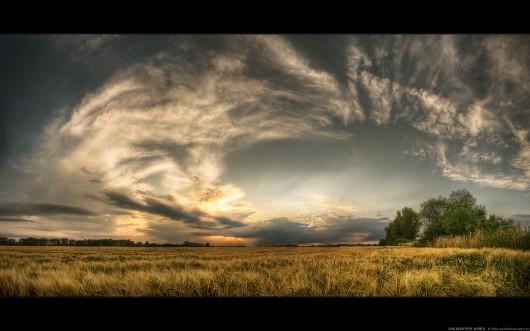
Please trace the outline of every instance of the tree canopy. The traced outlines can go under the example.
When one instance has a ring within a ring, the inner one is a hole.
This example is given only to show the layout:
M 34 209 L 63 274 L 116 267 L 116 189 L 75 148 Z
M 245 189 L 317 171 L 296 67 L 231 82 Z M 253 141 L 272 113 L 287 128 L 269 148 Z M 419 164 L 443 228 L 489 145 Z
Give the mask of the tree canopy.
M 393 244 L 416 239 L 421 229 L 421 238 L 428 241 L 441 236 L 467 234 L 478 230 L 491 231 L 513 227 L 513 220 L 506 220 L 502 217 L 492 214 L 488 216 L 485 206 L 477 203 L 476 198 L 468 191 L 464 189 L 459 189 L 451 192 L 448 197 L 442 197 L 432 198 L 422 202 L 418 214 L 413 209 L 406 207 L 397 212 L 396 218 L 389 225 L 386 229 L 386 238 L 381 242 L 387 244 Z
M 385 227 L 386 235 L 386 244 L 393 244 L 405 241 L 415 240 L 417 236 L 418 231 L 420 227 L 420 217 L 413 209 L 408 207 L 404 207 L 401 211 L 398 211 L 395 218 L 393 222 L 392 221 L 386 229 Z

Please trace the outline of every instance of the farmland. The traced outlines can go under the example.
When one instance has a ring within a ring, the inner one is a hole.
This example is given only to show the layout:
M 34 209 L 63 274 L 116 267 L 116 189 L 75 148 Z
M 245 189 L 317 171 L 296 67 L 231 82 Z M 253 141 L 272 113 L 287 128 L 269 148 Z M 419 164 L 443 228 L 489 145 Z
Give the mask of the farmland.
M 243 247 L 166 248 L 120 247 L 42 247 L 0 246 L 0 297 L 86 297 L 207 296 L 427 296 L 431 297 L 452 296 L 530 296 L 530 252 L 512 249 L 492 248 L 360 247 Z

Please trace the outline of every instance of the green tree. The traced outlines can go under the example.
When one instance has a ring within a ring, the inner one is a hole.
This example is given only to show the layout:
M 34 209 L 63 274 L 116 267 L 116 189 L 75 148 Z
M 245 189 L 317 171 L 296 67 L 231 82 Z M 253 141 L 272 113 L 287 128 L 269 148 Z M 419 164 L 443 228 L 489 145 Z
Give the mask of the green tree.
M 506 229 L 514 227 L 514 223 L 513 220 L 509 219 L 504 219 L 503 217 L 497 216 L 493 214 L 490 214 L 488 218 L 481 221 L 481 222 L 478 227 L 487 231 L 492 231 L 500 229 Z
M 433 198 L 426 201 L 422 203 L 420 208 L 419 215 L 423 222 L 425 229 L 423 235 L 425 238 L 430 239 L 435 237 L 439 235 L 443 232 L 442 220 L 446 213 L 448 208 L 448 200 L 444 197 L 439 196 L 438 198 Z
M 463 189 L 450 192 L 449 198 L 441 197 L 430 199 L 422 203 L 420 208 L 419 215 L 423 221 L 424 229 L 422 237 L 426 240 L 430 240 L 436 237 L 448 235 L 458 235 L 470 233 L 480 229 L 488 231 L 503 228 L 508 228 L 513 226 L 513 221 L 504 219 L 495 215 L 487 215 L 485 206 L 478 204 L 476 198 L 468 191 Z
M 420 226 L 420 217 L 412 208 L 406 207 L 401 210 L 402 211 L 397 211 L 396 217 L 385 229 L 386 233 L 386 237 L 382 244 L 395 244 L 408 241 L 415 240 L 418 234 Z

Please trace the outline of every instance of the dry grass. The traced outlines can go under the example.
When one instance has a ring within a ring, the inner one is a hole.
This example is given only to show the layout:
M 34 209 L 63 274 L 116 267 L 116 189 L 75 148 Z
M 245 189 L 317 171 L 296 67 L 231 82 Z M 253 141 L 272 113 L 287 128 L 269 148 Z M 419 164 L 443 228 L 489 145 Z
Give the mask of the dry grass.
M 477 249 L 393 247 L 261 248 L 113 248 L 64 247 L 0 247 L 0 297 L 51 296 L 284 296 L 530 296 L 530 252 L 496 248 Z
M 466 235 L 441 237 L 435 238 L 431 245 L 432 247 L 445 248 L 449 247 L 470 248 L 495 247 L 500 247 L 518 249 L 530 249 L 530 232 L 527 228 L 519 227 L 514 228 L 494 231 L 483 231 L 479 230 L 475 232 Z

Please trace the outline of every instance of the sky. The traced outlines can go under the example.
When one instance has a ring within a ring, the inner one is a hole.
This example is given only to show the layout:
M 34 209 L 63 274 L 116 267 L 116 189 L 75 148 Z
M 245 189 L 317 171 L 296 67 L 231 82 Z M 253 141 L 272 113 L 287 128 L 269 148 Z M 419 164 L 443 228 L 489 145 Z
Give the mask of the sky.
M 108 238 L 177 243 L 187 240 L 222 245 L 373 243 L 384 237 L 384 229 L 399 209 L 408 206 L 418 210 L 422 201 L 465 187 L 490 212 L 528 225 L 530 218 L 530 35 L 19 35 L 0 35 L 0 236 L 14 238 L 27 237 Z

